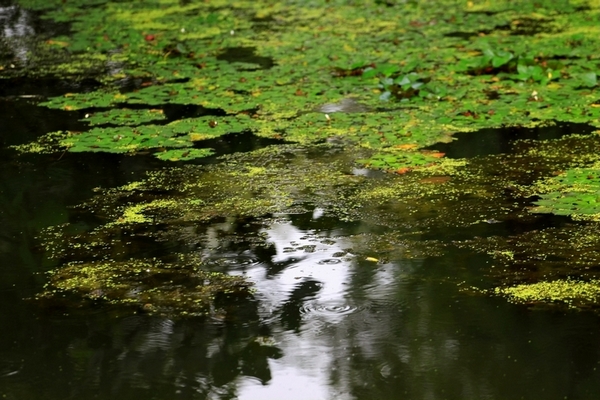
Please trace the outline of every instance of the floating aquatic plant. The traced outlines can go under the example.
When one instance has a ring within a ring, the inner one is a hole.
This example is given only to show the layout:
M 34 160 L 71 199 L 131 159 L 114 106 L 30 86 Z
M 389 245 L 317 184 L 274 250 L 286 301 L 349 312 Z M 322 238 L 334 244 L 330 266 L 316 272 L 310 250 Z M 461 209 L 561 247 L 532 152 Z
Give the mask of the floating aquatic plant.
M 600 281 L 596 280 L 592 280 L 587 282 L 583 281 L 567 280 L 556 280 L 552 281 L 542 282 L 505 287 L 501 287 L 495 288 L 492 292 L 493 294 L 505 297 L 511 302 L 520 303 L 536 304 L 547 303 L 561 303 L 566 305 L 571 308 L 575 308 L 588 307 L 592 306 L 597 307 L 600 299 Z
M 72 34 L 48 40 L 44 54 L 67 53 L 73 58 L 70 76 L 91 70 L 75 61 L 83 54 L 98 54 L 96 69 L 105 71 L 101 80 L 108 84 L 96 91 L 51 98 L 42 105 L 69 110 L 136 106 L 159 111 L 167 104 L 194 105 L 226 115 L 225 120 L 239 119 L 235 125 L 223 125 L 228 132 L 251 131 L 258 135 L 308 143 L 320 142 L 333 135 L 376 150 L 371 158 L 356 158 L 362 164 L 395 172 L 437 162 L 401 147 L 408 144 L 417 144 L 416 151 L 453 133 L 507 125 L 527 125 L 552 120 L 597 123 L 600 111 L 594 104 L 598 100 L 591 90 L 597 86 L 596 49 L 600 35 L 593 21 L 599 10 L 592 4 L 584 11 L 565 3 L 541 2 L 534 12 L 520 3 L 502 2 L 497 5 L 437 1 L 434 9 L 445 10 L 438 18 L 429 3 L 389 7 L 373 2 L 357 5 L 321 3 L 277 5 L 265 2 L 227 4 L 222 2 L 180 4 L 176 0 L 130 4 L 97 1 L 93 3 L 23 0 L 22 6 L 46 10 L 45 18 L 72 23 Z M 193 140 L 174 139 L 162 126 L 142 127 L 151 115 L 140 110 L 125 120 L 114 117 L 111 124 L 136 127 L 142 132 L 140 139 L 113 130 L 95 131 L 78 139 L 75 132 L 66 132 L 70 139 L 49 150 L 126 152 L 197 147 Z M 327 118 L 318 111 L 322 105 L 339 102 L 350 97 L 372 111 L 347 117 Z M 190 151 L 185 157 L 162 154 L 161 158 L 177 160 L 206 156 L 209 152 Z M 118 86 L 121 81 L 137 81 L 137 86 L 124 91 Z M 48 149 L 44 137 L 37 146 L 24 146 L 24 150 Z M 96 112 L 90 122 L 102 121 Z M 203 119 L 189 122 L 202 125 Z M 238 119 L 246 114 L 253 118 Z
M 69 306 L 70 301 L 78 303 L 81 298 L 94 302 L 129 307 L 137 312 L 175 316 L 201 316 L 210 314 L 218 297 L 231 295 L 245 297 L 251 296 L 251 285 L 242 278 L 230 276 L 220 273 L 203 271 L 200 266 L 170 264 L 154 260 L 136 260 L 120 262 L 110 261 L 68 264 L 50 272 L 50 278 L 43 291 L 36 296 L 40 300 L 59 300 Z
M 538 213 L 552 213 L 558 215 L 567 215 L 579 220 L 589 220 L 596 221 L 600 220 L 600 169 L 596 168 L 577 168 L 568 170 L 555 177 L 549 178 L 537 184 L 538 190 L 543 191 L 540 195 L 540 199 L 533 203 L 537 206 L 530 211 Z

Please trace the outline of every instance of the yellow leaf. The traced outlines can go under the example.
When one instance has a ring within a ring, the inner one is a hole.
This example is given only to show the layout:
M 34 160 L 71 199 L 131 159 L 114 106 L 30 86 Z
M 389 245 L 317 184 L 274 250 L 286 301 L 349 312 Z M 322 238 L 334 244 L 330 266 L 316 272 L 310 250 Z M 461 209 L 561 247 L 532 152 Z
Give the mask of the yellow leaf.
M 418 144 L 414 143 L 411 143 L 407 144 L 402 144 L 394 146 L 396 148 L 403 150 L 411 150 L 415 149 L 419 147 Z
M 68 42 L 52 40 L 48 40 L 47 39 L 46 44 L 53 45 L 55 45 L 63 47 L 67 47 L 69 44 Z
M 207 135 L 199 133 L 190 133 L 190 140 L 193 141 L 198 141 L 207 139 L 208 137 Z

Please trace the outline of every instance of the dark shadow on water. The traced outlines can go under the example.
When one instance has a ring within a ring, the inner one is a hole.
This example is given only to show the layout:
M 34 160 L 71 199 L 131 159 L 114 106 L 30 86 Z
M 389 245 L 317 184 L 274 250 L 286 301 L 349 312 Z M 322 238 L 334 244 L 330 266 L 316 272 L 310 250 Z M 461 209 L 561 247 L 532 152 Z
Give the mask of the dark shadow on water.
M 482 221 L 477 224 L 463 227 L 453 227 L 449 229 L 446 227 L 441 227 L 433 228 L 421 236 L 422 240 L 460 241 L 473 239 L 473 237 L 485 238 L 489 237 L 498 236 L 502 237 L 518 235 L 523 233 L 551 228 L 563 227 L 574 224 L 573 220 L 566 216 L 560 216 L 549 214 L 538 214 L 531 215 L 527 218 L 515 219 L 510 219 L 502 221 L 498 220 L 490 220 Z
M 263 138 L 255 136 L 252 132 L 248 131 L 237 133 L 230 133 L 214 139 L 200 141 L 196 143 L 196 148 L 210 148 L 214 150 L 215 154 L 214 156 L 198 159 L 186 163 L 191 164 L 207 164 L 214 163 L 217 157 L 228 154 L 248 152 L 260 149 L 272 145 L 283 144 L 285 141 L 278 139 Z
M 38 137 L 49 132 L 64 130 L 77 131 L 85 131 L 89 128 L 86 123 L 78 120 L 84 117 L 84 111 L 66 111 L 39 107 L 36 102 L 28 99 L 14 99 L 10 100 L 0 98 L 0 137 L 0 146 L 4 147 L 6 146 L 22 144 L 34 141 Z
M 285 329 L 290 330 L 298 333 L 302 324 L 302 308 L 304 303 L 314 298 L 316 294 L 320 291 L 323 286 L 321 282 L 312 279 L 308 279 L 305 281 L 297 284 L 290 294 L 288 299 L 281 308 L 281 322 Z
M 227 48 L 220 54 L 216 57 L 218 61 L 219 60 L 226 61 L 231 63 L 236 62 L 255 64 L 259 65 L 263 69 L 268 69 L 272 68 L 275 64 L 273 59 L 269 57 L 263 57 L 255 54 L 255 47 L 233 47 L 231 48 Z
M 64 94 L 73 92 L 84 93 L 90 92 L 98 89 L 101 85 L 97 80 L 88 78 L 80 80 L 74 80 L 55 78 L 42 78 L 20 77 L 5 79 L 0 79 L 0 98 L 5 97 L 19 97 L 28 96 L 40 98 L 59 96 Z
M 170 122 L 185 118 L 195 118 L 199 117 L 212 115 L 213 116 L 224 116 L 228 114 L 222 109 L 216 109 L 206 108 L 202 106 L 196 105 L 172 104 L 164 104 L 163 109 L 164 115 L 169 123 Z
M 570 134 L 589 134 L 598 129 L 587 124 L 575 123 L 560 123 L 556 125 L 531 128 L 517 127 L 511 127 L 492 129 L 484 129 L 474 132 L 462 133 L 458 133 L 453 136 L 457 139 L 450 143 L 439 143 L 427 148 L 429 150 L 435 150 L 444 153 L 447 158 L 470 158 L 489 155 L 508 153 L 512 151 L 513 142 L 520 139 L 541 140 L 545 140 L 558 139 Z
M 312 212 L 297 214 L 291 214 L 288 216 L 293 225 L 303 230 L 326 231 L 334 229 L 345 234 L 350 234 L 355 235 L 363 233 L 382 234 L 389 232 L 393 229 L 385 226 L 372 224 L 367 224 L 363 221 L 342 221 L 334 215 L 325 215 L 318 218 L 314 218 L 314 207 Z

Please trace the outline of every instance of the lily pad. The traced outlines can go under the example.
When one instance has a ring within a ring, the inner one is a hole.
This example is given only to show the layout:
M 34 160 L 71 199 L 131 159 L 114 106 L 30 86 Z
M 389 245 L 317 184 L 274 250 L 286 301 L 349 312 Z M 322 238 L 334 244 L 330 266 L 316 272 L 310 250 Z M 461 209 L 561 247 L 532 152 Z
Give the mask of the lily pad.
M 278 6 L 263 1 L 240 3 L 230 7 L 223 2 L 181 4 L 174 0 L 139 3 L 135 5 L 98 1 L 91 7 L 83 2 L 70 2 L 68 6 L 57 0 L 42 3 L 32 0 L 22 0 L 23 6 L 47 10 L 45 18 L 72 22 L 72 35 L 54 38 L 39 56 L 69 53 L 73 61 L 69 76 L 86 73 L 92 68 L 77 62 L 83 54 L 98 55 L 96 64 L 105 86 L 93 91 L 48 99 L 41 105 L 69 110 L 138 107 L 159 110 L 167 104 L 200 106 L 227 114 L 228 120 L 250 114 L 229 131 L 254 131 L 258 136 L 282 138 L 303 143 L 317 143 L 335 136 L 378 151 L 372 158 L 356 158 L 366 166 L 394 171 L 440 161 L 420 156 L 418 150 L 458 132 L 473 132 L 481 129 L 565 121 L 599 124 L 600 108 L 596 107 L 597 55 L 600 33 L 595 22 L 599 7 L 590 4 L 584 11 L 565 2 L 542 1 L 537 7 L 506 1 L 476 4 L 437 0 L 433 8 L 429 3 L 387 7 L 375 1 L 360 7 L 350 4 L 331 4 L 324 0 L 313 3 Z M 164 128 L 154 125 L 155 133 L 137 125 L 151 121 L 143 117 L 120 119 L 115 114 L 110 123 L 134 127 L 143 132 L 141 140 L 120 132 L 92 133 L 94 139 L 72 138 L 67 151 L 79 151 L 86 146 L 96 151 L 137 151 L 155 147 L 194 147 L 193 140 L 166 141 Z M 339 104 L 347 98 L 362 106 L 358 113 L 326 115 L 314 112 L 327 104 Z M 418 144 L 412 153 L 390 148 Z M 115 146 L 107 137 L 128 138 Z M 444 10 L 444 17 L 436 18 L 431 9 Z M 517 29 L 529 23 L 544 29 Z M 136 82 L 124 91 L 121 82 Z M 474 35 L 452 35 L 457 29 Z M 256 14 L 267 20 L 271 23 L 257 22 Z M 510 33 L 497 27 L 510 26 Z
M 130 109 L 109 109 L 111 110 L 97 112 L 87 115 L 83 120 L 87 122 L 91 125 L 140 125 L 150 122 L 164 120 L 165 117 L 162 109 L 144 109 L 140 110 Z
M 533 203 L 537 206 L 530 211 L 536 213 L 550 213 L 558 215 L 567 215 L 579 220 L 589 220 L 596 221 L 600 220 L 600 169 L 596 168 L 577 168 L 568 170 L 555 177 L 539 182 L 536 187 L 541 191 L 540 199 Z

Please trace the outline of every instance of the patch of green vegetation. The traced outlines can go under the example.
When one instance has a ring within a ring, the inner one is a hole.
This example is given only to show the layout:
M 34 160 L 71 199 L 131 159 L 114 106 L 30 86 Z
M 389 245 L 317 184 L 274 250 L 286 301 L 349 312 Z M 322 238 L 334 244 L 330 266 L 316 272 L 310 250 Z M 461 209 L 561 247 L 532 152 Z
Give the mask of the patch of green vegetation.
M 44 153 L 57 151 L 86 152 L 128 153 L 133 153 L 145 150 L 154 150 L 156 157 L 165 160 L 176 161 L 208 156 L 212 154 L 212 150 L 206 149 L 191 148 L 195 142 L 216 138 L 225 134 L 239 132 L 245 128 L 244 120 L 249 120 L 247 115 L 223 117 L 203 117 L 177 120 L 165 125 L 157 125 L 151 124 L 136 126 L 97 127 L 83 132 L 76 131 L 52 132 L 42 136 L 36 145 L 28 144 L 13 147 L 19 151 Z M 179 151 L 172 150 L 164 151 L 173 148 L 184 148 Z M 116 115 L 123 115 L 121 109 Z M 126 114 L 129 118 L 133 118 L 132 114 Z
M 443 228 L 483 230 L 488 224 L 538 218 L 534 213 L 549 212 L 590 220 L 597 219 L 598 137 L 573 137 L 552 141 L 518 141 L 512 153 L 468 160 L 448 160 L 443 153 L 426 150 L 432 144 L 452 141 L 455 133 L 510 126 L 531 127 L 563 122 L 587 123 L 600 128 L 598 97 L 600 6 L 595 2 L 540 1 L 536 2 L 412 2 L 389 7 L 376 1 L 361 2 L 329 1 L 298 2 L 242 1 L 181 2 L 176 0 L 134 2 L 22 0 L 23 6 L 46 10 L 45 18 L 72 23 L 72 34 L 39 42 L 30 65 L 16 67 L 10 76 L 54 74 L 67 79 L 92 75 L 105 86 L 87 93 L 70 93 L 43 101 L 42 107 L 87 112 L 91 128 L 82 132 L 51 132 L 18 149 L 29 152 L 104 152 L 133 154 L 146 151 L 163 160 L 184 161 L 214 154 L 203 142 L 231 133 L 250 132 L 259 137 L 282 139 L 286 144 L 220 158 L 211 166 L 178 166 L 150 173 L 147 179 L 120 188 L 104 190 L 80 208 L 99 218 L 97 228 L 77 233 L 71 225 L 47 229 L 43 240 L 49 255 L 68 263 L 51 278 L 51 286 L 63 293 L 126 304 L 168 313 L 202 313 L 208 303 L 192 294 L 204 273 L 179 263 L 163 262 L 146 287 L 135 282 L 148 260 L 133 261 L 138 247 L 173 242 L 197 243 L 199 227 L 216 220 L 266 219 L 278 213 L 301 214 L 318 207 L 331 217 L 390 228 L 394 234 L 373 235 L 366 242 L 371 250 L 386 258 L 437 255 L 448 244 L 432 241 L 430 250 L 418 244 L 419 236 Z M 493 255 L 502 265 L 491 273 L 503 288 L 531 280 L 536 273 L 560 281 L 576 272 L 589 274 L 600 258 L 594 224 L 531 232 L 513 237 L 476 239 L 456 244 Z M 188 106 L 203 112 L 165 123 L 164 114 L 169 105 Z M 392 173 L 372 179 L 353 172 L 356 165 Z M 190 286 L 164 283 L 172 272 L 174 277 L 192 276 Z M 526 199 L 534 194 L 542 197 L 531 211 Z M 56 295 L 49 287 L 44 297 Z
M 183 149 L 173 149 L 161 151 L 155 154 L 156 157 L 162 160 L 169 161 L 186 161 L 198 158 L 206 157 L 215 153 L 210 149 L 205 149 L 185 148 Z
M 199 227 L 218 221 L 268 220 L 273 215 L 307 213 L 317 207 L 327 216 L 347 221 L 389 228 L 388 233 L 355 236 L 353 253 L 386 260 L 440 255 L 450 243 L 439 240 L 422 241 L 421 237 L 441 230 L 469 228 L 469 232 L 485 232 L 489 224 L 527 220 L 537 218 L 527 211 L 526 197 L 531 184 L 559 169 L 566 169 L 589 162 L 591 155 L 597 153 L 600 143 L 595 136 L 572 136 L 557 140 L 516 142 L 514 153 L 475 158 L 469 161 L 445 159 L 404 174 L 381 174 L 377 179 L 354 173 L 354 160 L 357 155 L 367 158 L 374 150 L 356 145 L 348 152 L 349 144 L 341 146 L 334 143 L 273 145 L 259 150 L 220 157 L 215 164 L 205 166 L 187 165 L 151 172 L 146 179 L 117 188 L 100 190 L 98 195 L 78 208 L 97 216 L 99 225 L 90 231 L 72 233 L 70 225 L 48 229 L 43 240 L 50 256 L 66 261 L 105 261 L 131 255 L 140 242 L 160 249 L 161 243 L 199 243 Z M 453 243 L 457 246 L 490 254 L 500 264 L 489 272 L 501 286 L 518 284 L 539 275 L 556 279 L 572 276 L 589 276 L 600 259 L 600 244 L 596 226 L 575 226 L 534 231 L 512 237 L 485 237 Z
M 458 4 L 449 0 L 390 7 L 371 1 L 358 6 L 341 2 L 320 1 L 309 3 L 236 2 L 234 6 L 224 1 L 183 4 L 175 0 L 130 3 L 94 2 L 43 2 L 22 0 L 23 6 L 48 10 L 45 18 L 71 22 L 73 35 L 49 39 L 46 50 L 69 54 L 73 61 L 68 76 L 89 73 L 90 67 L 76 62 L 84 53 L 99 58 L 96 64 L 108 66 L 102 79 L 108 85 L 94 92 L 56 97 L 43 104 L 48 107 L 79 109 L 141 105 L 157 110 L 166 104 L 188 104 L 226 112 L 225 121 L 247 114 L 253 115 L 228 128 L 230 133 L 248 129 L 263 137 L 274 137 L 304 143 L 317 143 L 334 136 L 342 136 L 351 143 L 375 150 L 370 157 L 356 160 L 372 168 L 396 171 L 437 163 L 439 159 L 418 153 L 424 146 L 447 139 L 454 133 L 511 125 L 528 126 L 550 120 L 598 123 L 600 109 L 595 107 L 598 67 L 597 50 L 600 33 L 593 22 L 600 12 L 593 2 L 585 8 L 573 7 L 570 3 L 542 1 L 534 9 L 520 2 Z M 74 140 L 67 151 L 144 151 L 150 148 L 191 148 L 191 140 L 174 140 L 157 125 L 154 133 L 143 133 L 143 144 L 134 139 L 112 140 L 127 135 L 113 130 L 93 131 L 93 139 Z M 324 116 L 319 110 L 325 104 L 338 103 L 350 98 L 372 111 Z M 147 122 L 148 114 L 141 113 L 121 121 L 117 116 L 111 123 L 130 126 Z M 144 84 L 127 93 L 112 85 L 125 79 L 136 79 Z M 164 159 L 182 160 L 209 154 L 192 151 L 186 157 L 162 155 Z
M 188 224 L 206 223 L 218 218 L 264 218 L 274 214 L 290 214 L 305 213 L 317 207 L 327 215 L 351 222 L 356 221 L 389 227 L 409 238 L 440 226 L 464 227 L 482 224 L 489 220 L 513 218 L 523 210 L 513 199 L 504 195 L 504 189 L 515 177 L 498 176 L 494 170 L 499 166 L 488 159 L 477 163 L 449 159 L 405 174 L 385 174 L 375 180 L 352 173 L 354 155 L 362 153 L 367 156 L 371 150 L 355 147 L 356 153 L 349 154 L 335 145 L 289 145 L 272 146 L 251 152 L 221 157 L 218 164 L 207 166 L 184 166 L 151 173 L 147 179 L 125 187 L 103 191 L 84 206 L 105 221 L 104 228 L 112 226 L 113 222 L 132 226 L 140 223 L 158 227 L 165 232 L 171 229 L 178 231 Z M 515 166 L 514 174 L 522 170 Z M 164 233 L 174 238 L 177 234 Z M 102 241 L 96 237 L 91 241 Z
M 495 288 L 492 292 L 493 294 L 506 297 L 510 302 L 531 304 L 550 303 L 560 303 L 564 304 L 570 308 L 582 308 L 597 307 L 600 303 L 600 281 L 596 280 L 592 280 L 588 282 L 569 280 L 554 280 L 556 281 L 540 282 L 528 284 L 523 284 L 510 287 L 501 287 Z
M 61 301 L 67 305 L 80 303 L 81 298 L 99 303 L 130 307 L 138 312 L 176 316 L 200 316 L 209 314 L 215 306 L 215 300 L 218 296 L 231 295 L 243 297 L 251 296 L 251 285 L 242 278 L 231 276 L 216 272 L 207 272 L 202 270 L 200 265 L 185 265 L 164 263 L 157 260 L 136 259 L 129 261 L 107 261 L 82 263 L 78 262 L 65 265 L 49 272 L 49 281 L 37 298 L 41 300 Z
M 521 234 L 505 237 L 496 236 L 485 238 L 478 238 L 454 243 L 459 247 L 489 254 L 494 260 L 492 267 L 485 268 L 495 287 L 489 290 L 482 290 L 484 294 L 500 295 L 510 301 L 536 305 L 551 304 L 562 304 L 568 307 L 598 309 L 600 289 L 600 272 L 598 268 L 600 257 L 600 239 L 598 223 L 574 224 L 563 227 L 529 231 Z
M 130 109 L 109 109 L 111 110 L 97 112 L 87 115 L 83 120 L 87 122 L 91 125 L 138 125 L 150 122 L 164 120 L 165 117 L 162 109 L 144 109 L 140 110 Z
M 532 191 L 540 194 L 540 199 L 533 203 L 537 206 L 530 211 L 537 213 L 552 213 L 558 215 L 567 215 L 577 220 L 583 220 L 600 221 L 600 169 L 592 167 L 588 168 L 581 168 L 569 169 L 555 177 L 549 178 L 537 183 Z
M 264 221 L 277 214 L 304 214 L 318 207 L 326 215 L 346 221 L 389 228 L 390 232 L 354 236 L 352 253 L 376 258 L 384 262 L 397 259 L 441 255 L 451 243 L 440 240 L 422 240 L 423 235 L 430 236 L 441 230 L 468 228 L 472 234 L 485 233 L 489 224 L 531 220 L 537 217 L 528 211 L 525 197 L 530 196 L 531 184 L 559 169 L 567 169 L 590 162 L 600 146 L 596 136 L 571 136 L 558 140 L 516 142 L 514 153 L 494 155 L 467 160 L 441 159 L 439 163 L 424 166 L 404 174 L 381 174 L 376 179 L 355 173 L 354 160 L 357 155 L 367 158 L 374 150 L 356 145 L 353 152 L 348 152 L 349 144 L 341 146 L 334 143 L 273 145 L 259 150 L 220 157 L 215 164 L 205 166 L 187 165 L 151 172 L 147 178 L 115 189 L 99 190 L 98 195 L 79 208 L 96 216 L 100 225 L 89 231 L 72 233 L 70 225 L 48 229 L 43 240 L 49 255 L 64 261 L 105 261 L 135 255 L 135 249 L 142 245 L 160 249 L 161 243 L 197 244 L 203 234 L 200 227 L 216 221 Z M 476 239 L 452 243 L 456 246 L 490 254 L 498 264 L 489 272 L 500 287 L 519 284 L 540 276 L 555 280 L 567 277 L 597 278 L 594 272 L 600 258 L 598 226 L 574 226 L 533 231 L 512 237 L 482 236 Z M 258 235 L 254 241 L 265 244 Z
M 345 154 L 331 150 L 327 158 L 308 157 L 301 146 L 273 146 L 249 153 L 236 154 L 224 157 L 221 163 L 210 166 L 196 166 L 190 165 L 151 173 L 147 179 L 131 187 L 106 190 L 87 205 L 106 220 L 127 224 L 151 222 L 155 224 L 207 222 L 215 218 L 235 216 L 236 218 L 259 217 L 274 213 L 299 212 L 309 210 L 313 205 L 328 208 L 337 203 L 343 192 L 350 189 L 364 179 L 350 174 L 352 163 Z
M 513 284 L 522 280 L 528 281 L 530 277 L 542 277 L 560 279 L 572 276 L 599 277 L 597 268 L 600 257 L 600 236 L 598 232 L 598 222 L 584 225 L 575 224 L 559 228 L 549 228 L 541 230 L 534 230 L 517 235 L 503 237 L 499 236 L 472 239 L 454 243 L 459 247 L 489 254 L 497 263 L 494 269 L 488 272 L 493 276 L 500 280 L 505 284 Z

